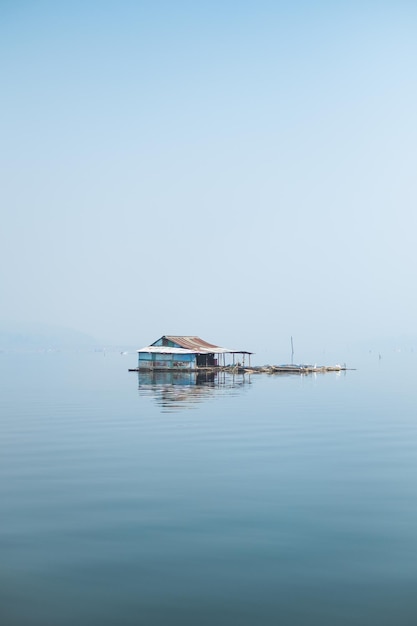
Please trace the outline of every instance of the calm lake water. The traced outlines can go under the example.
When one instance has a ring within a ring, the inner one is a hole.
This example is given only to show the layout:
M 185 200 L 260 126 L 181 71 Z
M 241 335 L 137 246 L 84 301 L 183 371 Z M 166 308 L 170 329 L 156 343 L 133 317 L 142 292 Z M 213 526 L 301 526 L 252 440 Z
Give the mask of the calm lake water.
M 316 375 L 221 377 L 211 381 L 154 379 L 127 372 L 136 362 L 135 355 L 88 353 L 0 354 L 0 477 L 0 623 L 5 626 L 185 626 L 192 625 L 401 626 L 417 624 L 417 417 L 416 354 L 392 353 L 379 360 L 377 353 L 362 353 L 350 364 L 356 371 Z

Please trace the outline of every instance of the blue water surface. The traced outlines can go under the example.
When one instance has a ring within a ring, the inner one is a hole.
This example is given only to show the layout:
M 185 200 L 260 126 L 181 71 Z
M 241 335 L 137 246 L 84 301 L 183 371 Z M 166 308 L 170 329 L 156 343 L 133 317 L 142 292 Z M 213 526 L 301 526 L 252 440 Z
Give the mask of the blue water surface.
M 0 624 L 7 626 L 175 626 L 202 625 L 401 626 L 417 624 L 417 393 L 414 381 L 416 360 L 414 353 L 380 356 L 366 352 L 356 355 L 352 371 L 314 375 L 221 375 L 212 380 L 149 378 L 127 370 L 135 365 L 135 356 L 109 352 L 0 354 L 1 393 L 0 402 Z

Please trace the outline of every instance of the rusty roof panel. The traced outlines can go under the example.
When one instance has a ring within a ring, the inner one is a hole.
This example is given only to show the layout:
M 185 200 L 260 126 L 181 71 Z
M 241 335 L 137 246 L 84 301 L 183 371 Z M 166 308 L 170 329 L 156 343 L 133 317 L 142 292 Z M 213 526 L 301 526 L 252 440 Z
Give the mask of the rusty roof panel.
M 247 351 L 227 348 L 218 346 L 205 341 L 197 336 L 173 336 L 165 335 L 156 341 L 166 340 L 177 345 L 177 347 L 170 347 L 162 345 L 156 346 L 152 344 L 138 351 L 139 352 L 170 353 L 182 353 L 205 354 L 211 353 L 220 354 L 234 354 L 253 354 Z
M 213 349 L 213 353 L 214 352 L 221 347 L 207 342 L 196 336 L 165 336 L 165 338 L 177 344 L 182 348 L 196 351 L 201 350 L 207 351 L 208 350 Z

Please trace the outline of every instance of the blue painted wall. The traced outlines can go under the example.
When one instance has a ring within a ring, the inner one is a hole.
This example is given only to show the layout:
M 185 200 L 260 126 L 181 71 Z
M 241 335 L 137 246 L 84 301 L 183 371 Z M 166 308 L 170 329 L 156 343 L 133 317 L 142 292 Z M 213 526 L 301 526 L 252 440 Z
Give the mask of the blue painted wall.
M 196 355 L 192 354 L 164 354 L 142 353 L 138 353 L 138 367 L 141 369 L 156 369 L 179 370 L 194 369 L 196 366 Z

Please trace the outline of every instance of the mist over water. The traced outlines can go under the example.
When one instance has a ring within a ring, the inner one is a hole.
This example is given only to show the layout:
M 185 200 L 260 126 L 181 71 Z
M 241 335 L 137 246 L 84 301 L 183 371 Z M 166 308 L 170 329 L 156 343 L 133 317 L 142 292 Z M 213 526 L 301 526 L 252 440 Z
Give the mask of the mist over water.
M 0 626 L 414 626 L 417 622 L 417 442 L 415 238 L 416 212 L 417 2 L 182 2 L 100 1 L 50 2 L 0 2 L 0 62 L 2 66 L 0 267 L 0 473 Z M 120 354 L 149 344 L 162 335 L 196 335 L 230 350 L 254 352 L 252 364 L 302 363 L 349 366 L 349 371 L 322 375 L 260 375 L 200 377 L 137 376 L 135 353 Z M 389 343 L 401 333 L 401 346 Z
M 135 354 L 65 353 L 0 354 L 2 389 L 0 400 L 0 502 L 2 523 L 0 530 L 0 600 L 2 624 L 21 626 L 69 624 L 108 625 L 274 624 L 327 625 L 413 624 L 417 610 L 415 595 L 417 531 L 417 460 L 416 393 L 413 377 L 416 357 L 412 352 L 383 355 L 367 351 L 352 357 L 352 371 L 307 376 L 285 375 L 218 376 L 207 380 L 143 376 L 127 370 L 135 365 Z

